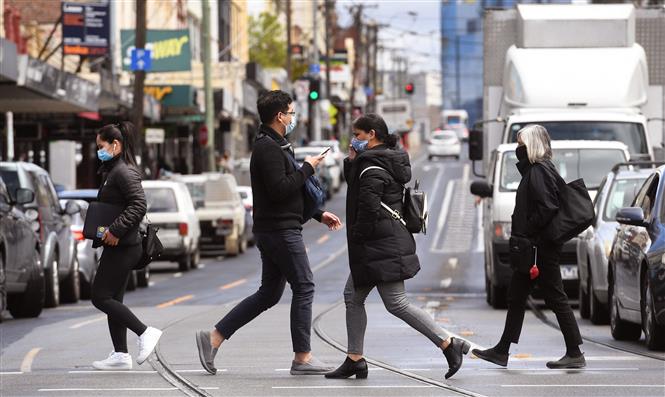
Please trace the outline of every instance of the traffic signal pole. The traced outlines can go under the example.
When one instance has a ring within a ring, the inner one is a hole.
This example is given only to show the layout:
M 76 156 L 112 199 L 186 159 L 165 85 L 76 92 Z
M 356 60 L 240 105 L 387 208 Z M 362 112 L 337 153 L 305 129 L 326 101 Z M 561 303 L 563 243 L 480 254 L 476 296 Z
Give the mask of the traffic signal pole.
M 319 114 L 319 107 L 317 101 L 310 101 L 311 105 L 310 119 L 310 123 L 312 130 L 312 134 L 310 134 L 310 138 L 314 140 L 321 140 L 322 134 L 321 134 Z M 312 8 L 313 12 L 312 16 L 313 20 L 313 31 L 312 35 L 313 39 L 312 52 L 313 50 L 312 64 L 319 65 L 319 52 L 317 38 L 318 40 L 317 22 L 318 0 L 316 0 Z M 312 73 L 312 77 L 318 79 L 320 73 Z
M 134 83 L 132 113 L 132 121 L 135 127 L 135 131 L 138 137 L 135 139 L 137 146 L 137 151 L 141 156 L 141 169 L 145 169 L 149 160 L 147 155 L 147 150 L 143 150 L 145 146 L 144 142 L 143 119 L 144 107 L 143 109 L 145 75 L 145 71 L 141 69 L 134 72 Z M 136 15 L 135 38 L 135 49 L 144 49 L 146 42 L 146 0 L 136 0 Z
M 215 150 L 214 107 L 211 77 L 211 50 L 210 45 L 211 41 L 210 28 L 210 9 L 209 0 L 202 0 L 202 10 L 203 50 L 204 87 L 205 111 L 205 124 L 207 129 L 208 171 L 216 171 Z

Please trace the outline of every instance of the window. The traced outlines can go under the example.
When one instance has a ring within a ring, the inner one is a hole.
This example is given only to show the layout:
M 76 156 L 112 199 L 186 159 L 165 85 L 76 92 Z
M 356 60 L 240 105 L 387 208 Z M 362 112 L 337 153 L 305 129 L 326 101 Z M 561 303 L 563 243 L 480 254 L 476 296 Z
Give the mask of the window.
M 21 187 L 19 179 L 18 172 L 14 170 L 4 169 L 0 169 L 0 176 L 4 181 L 8 192 L 13 201 L 16 197 L 16 190 Z
M 178 207 L 174 191 L 170 188 L 146 188 L 145 192 L 147 204 L 147 211 L 153 213 L 163 213 L 178 212 Z
M 40 175 L 39 178 L 44 188 L 45 193 L 52 208 L 55 213 L 62 213 L 62 208 L 60 205 L 59 200 L 55 191 L 54 187 L 51 182 L 49 177 L 46 175 Z
M 654 200 L 658 185 L 658 174 L 652 174 L 647 180 L 642 187 L 636 197 L 634 202 L 632 206 L 642 208 L 644 215 L 644 219 L 647 223 L 651 221 L 651 212 L 653 208 Z
M 622 208 L 631 206 L 637 193 L 644 182 L 645 178 L 633 178 L 629 179 L 616 180 L 610 190 L 607 197 L 603 214 L 603 219 L 606 221 L 614 221 L 618 211 Z M 601 212 L 597 209 L 597 215 Z

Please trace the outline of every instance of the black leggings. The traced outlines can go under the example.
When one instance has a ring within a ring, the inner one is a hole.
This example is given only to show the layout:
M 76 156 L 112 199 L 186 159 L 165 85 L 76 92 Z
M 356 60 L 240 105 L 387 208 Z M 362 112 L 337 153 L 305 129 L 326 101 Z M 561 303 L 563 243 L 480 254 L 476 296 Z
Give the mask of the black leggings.
M 109 329 L 115 352 L 127 353 L 127 327 L 139 336 L 148 328 L 133 314 L 129 308 L 122 303 L 127 282 L 131 271 L 142 255 L 142 245 L 138 245 L 111 247 L 104 247 L 99 267 L 95 276 L 92 288 L 92 302 L 95 307 L 107 314 Z

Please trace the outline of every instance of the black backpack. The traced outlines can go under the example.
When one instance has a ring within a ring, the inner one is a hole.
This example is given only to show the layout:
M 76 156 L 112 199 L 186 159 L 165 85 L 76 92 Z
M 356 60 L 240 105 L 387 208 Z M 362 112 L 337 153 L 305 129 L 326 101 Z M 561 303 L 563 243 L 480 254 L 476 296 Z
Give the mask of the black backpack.
M 390 213 L 392 217 L 404 225 L 410 233 L 421 233 L 426 234 L 428 213 L 427 202 L 427 196 L 426 192 L 419 190 L 419 181 L 416 180 L 413 187 L 409 187 L 403 186 L 403 192 L 402 209 L 401 213 L 394 210 L 386 204 L 381 201 L 381 206 Z M 379 166 L 369 166 L 362 170 L 359 176 L 359 180 L 367 170 L 374 169 L 381 169 L 389 174 L 391 173 Z

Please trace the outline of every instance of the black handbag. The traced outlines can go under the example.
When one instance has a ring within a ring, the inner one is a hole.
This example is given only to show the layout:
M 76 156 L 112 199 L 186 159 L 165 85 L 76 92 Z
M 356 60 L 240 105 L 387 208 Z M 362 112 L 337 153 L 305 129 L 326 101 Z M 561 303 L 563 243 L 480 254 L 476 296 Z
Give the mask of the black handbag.
M 157 235 L 159 229 L 160 228 L 148 222 L 145 226 L 145 230 L 141 230 L 142 244 L 143 252 L 141 258 L 134 267 L 135 270 L 143 269 L 149 265 L 154 260 L 158 259 L 163 252 L 163 246 Z
M 545 239 L 559 244 L 563 244 L 575 237 L 588 228 L 592 223 L 595 216 L 594 206 L 587 189 L 584 183 L 583 179 L 577 179 L 567 184 L 561 179 L 559 185 L 559 209 L 546 229 Z

